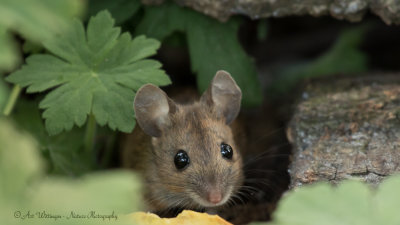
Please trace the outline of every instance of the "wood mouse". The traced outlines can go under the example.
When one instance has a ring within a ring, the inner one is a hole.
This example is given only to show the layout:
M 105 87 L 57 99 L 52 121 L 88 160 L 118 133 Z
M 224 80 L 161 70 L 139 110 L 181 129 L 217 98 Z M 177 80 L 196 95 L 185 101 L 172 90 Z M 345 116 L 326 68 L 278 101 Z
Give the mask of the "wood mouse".
M 244 178 L 242 166 L 242 158 L 231 127 L 240 110 L 242 92 L 229 73 L 225 71 L 218 71 L 211 82 L 210 86 L 204 93 L 199 100 L 188 104 L 178 104 L 159 88 L 151 84 L 144 85 L 138 91 L 134 100 L 134 107 L 136 118 L 138 124 L 133 133 L 129 135 L 123 145 L 122 156 L 123 166 L 138 170 L 142 175 L 145 181 L 145 198 L 150 211 L 161 211 L 173 208 L 181 208 L 199 210 L 214 210 L 227 204 L 242 186 Z

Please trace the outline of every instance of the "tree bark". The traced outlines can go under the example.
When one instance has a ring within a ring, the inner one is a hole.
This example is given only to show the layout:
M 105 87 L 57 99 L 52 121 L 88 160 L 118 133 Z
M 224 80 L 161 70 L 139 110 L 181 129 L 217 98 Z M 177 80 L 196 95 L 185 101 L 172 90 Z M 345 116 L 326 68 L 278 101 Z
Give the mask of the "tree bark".
M 297 15 L 303 15 L 322 16 L 329 15 L 337 19 L 345 19 L 354 22 L 362 20 L 363 16 L 369 11 L 377 15 L 387 24 L 400 24 L 400 1 L 372 0 L 302 0 L 298 1 L 288 0 L 195 0 L 175 0 L 175 2 L 183 6 L 189 7 L 210 16 L 225 22 L 231 15 L 245 15 L 255 19 L 273 17 L 281 17 Z M 145 4 L 151 4 L 155 5 L 160 4 L 165 0 L 141 0 Z
M 373 184 L 377 184 L 386 176 L 400 171 L 400 76 L 390 76 L 378 74 L 372 77 L 345 79 L 334 81 L 311 83 L 303 93 L 303 99 L 298 105 L 287 131 L 288 138 L 293 145 L 293 157 L 289 172 L 291 176 L 291 188 L 322 180 L 336 183 L 345 179 L 360 179 Z

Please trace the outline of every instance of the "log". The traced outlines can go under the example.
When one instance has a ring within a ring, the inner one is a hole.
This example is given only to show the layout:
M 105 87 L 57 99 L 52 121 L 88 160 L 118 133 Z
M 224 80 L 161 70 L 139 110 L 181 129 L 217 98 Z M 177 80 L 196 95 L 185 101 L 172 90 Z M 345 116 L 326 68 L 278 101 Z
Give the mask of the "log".
M 253 19 L 273 17 L 280 17 L 305 15 L 320 16 L 324 16 L 329 15 L 337 19 L 345 19 L 354 22 L 361 21 L 364 15 L 369 11 L 377 15 L 387 24 L 400 24 L 400 1 L 372 0 L 304 0 L 300 1 L 284 0 L 195 0 L 175 0 L 175 2 L 183 6 L 189 7 L 202 13 L 218 19 L 225 22 L 231 15 L 245 15 Z M 165 0 L 141 0 L 145 4 L 161 4 Z
M 288 127 L 287 134 L 289 140 L 293 146 L 293 156 L 289 171 L 291 178 L 291 188 L 319 181 L 328 181 L 335 184 L 345 179 L 360 179 L 368 183 L 377 184 L 386 176 L 400 171 L 400 74 L 391 76 L 379 74 L 371 77 L 349 78 L 336 81 L 314 82 L 306 87 L 301 101 L 298 105 L 291 121 Z

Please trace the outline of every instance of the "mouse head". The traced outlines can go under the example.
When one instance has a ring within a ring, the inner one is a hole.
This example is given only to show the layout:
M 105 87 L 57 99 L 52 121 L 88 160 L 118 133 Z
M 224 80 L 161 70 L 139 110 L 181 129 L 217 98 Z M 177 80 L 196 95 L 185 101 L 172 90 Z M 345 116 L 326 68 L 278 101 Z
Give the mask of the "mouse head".
M 226 71 L 218 71 L 212 81 L 209 87 L 198 102 L 188 105 L 179 105 L 172 100 L 159 88 L 150 84 L 143 86 L 136 94 L 134 105 L 137 121 L 144 132 L 153 137 L 152 142 L 153 147 L 151 163 L 154 169 L 149 182 L 157 187 L 155 198 L 161 199 L 167 206 L 213 207 L 222 205 L 227 202 L 242 184 L 243 177 L 242 172 L 242 163 L 239 151 L 234 141 L 232 131 L 229 125 L 237 116 L 240 109 L 241 91 L 231 76 Z

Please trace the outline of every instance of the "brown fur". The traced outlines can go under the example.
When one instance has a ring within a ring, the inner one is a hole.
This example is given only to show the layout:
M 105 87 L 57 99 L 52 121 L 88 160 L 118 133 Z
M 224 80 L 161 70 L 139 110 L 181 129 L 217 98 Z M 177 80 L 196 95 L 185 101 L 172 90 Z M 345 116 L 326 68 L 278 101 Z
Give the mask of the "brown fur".
M 132 168 L 140 171 L 146 181 L 146 198 L 150 210 L 158 211 L 176 207 L 196 209 L 214 207 L 206 201 L 208 191 L 215 189 L 220 190 L 225 198 L 229 198 L 239 189 L 243 182 L 242 163 L 239 148 L 234 140 L 234 135 L 231 128 L 227 123 L 226 118 L 221 116 L 221 112 L 212 107 L 209 101 L 200 101 L 185 105 L 176 104 L 171 100 L 175 111 L 169 114 L 168 126 L 160 126 L 161 135 L 157 137 L 152 137 L 145 135 L 138 125 L 132 134 L 127 137 L 123 146 L 123 161 L 124 167 Z M 177 170 L 174 163 L 174 158 L 178 150 L 185 150 L 190 158 L 190 164 L 184 170 Z M 230 145 L 233 149 L 233 158 L 229 160 L 222 157 L 220 146 L 222 142 Z
M 145 179 L 147 186 L 146 199 L 151 210 L 161 210 L 176 206 L 185 206 L 188 208 L 205 208 L 200 205 L 189 198 L 186 192 L 194 192 L 200 196 L 204 196 L 209 184 L 224 186 L 230 185 L 234 188 L 232 192 L 236 192 L 243 181 L 242 164 L 239 148 L 235 143 L 231 129 L 222 119 L 215 119 L 214 115 L 206 110 L 202 104 L 198 102 L 191 105 L 179 106 L 177 111 L 172 118 L 172 126 L 162 132 L 165 134 L 158 138 L 152 138 L 145 134 L 138 125 L 135 129 L 134 132 L 127 137 L 124 145 L 123 158 L 124 167 L 132 168 L 140 171 Z M 191 161 L 190 165 L 181 172 L 176 169 L 173 161 L 176 153 L 180 149 L 185 150 L 188 154 Z M 233 148 L 234 152 L 232 160 L 228 160 L 223 158 L 220 152 L 220 142 L 228 143 Z

